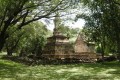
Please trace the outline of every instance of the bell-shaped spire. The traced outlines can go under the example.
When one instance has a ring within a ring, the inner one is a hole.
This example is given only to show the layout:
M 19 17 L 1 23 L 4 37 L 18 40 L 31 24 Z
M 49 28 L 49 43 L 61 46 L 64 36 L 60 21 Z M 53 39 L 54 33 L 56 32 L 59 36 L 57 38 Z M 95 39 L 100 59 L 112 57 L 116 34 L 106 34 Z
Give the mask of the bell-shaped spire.
M 57 28 L 61 25 L 61 21 L 59 13 L 57 12 L 55 16 L 54 23 L 55 28 Z
M 57 12 L 55 16 L 54 23 L 54 27 L 55 25 L 53 34 L 56 35 L 60 34 L 59 30 L 60 24 L 61 26 L 61 21 L 59 13 Z

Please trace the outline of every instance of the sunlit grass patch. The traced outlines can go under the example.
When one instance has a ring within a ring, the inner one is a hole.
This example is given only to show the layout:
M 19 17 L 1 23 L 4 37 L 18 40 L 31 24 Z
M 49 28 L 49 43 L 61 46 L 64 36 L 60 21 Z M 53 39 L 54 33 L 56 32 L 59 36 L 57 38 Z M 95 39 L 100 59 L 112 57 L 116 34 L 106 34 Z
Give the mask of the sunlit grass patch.
M 32 66 L 28 66 L 18 63 L 12 62 L 14 61 L 4 60 L 0 59 L 0 80 L 119 80 L 120 78 L 120 63 L 118 62 L 114 62 L 98 63 L 87 63 L 73 64 L 52 65 L 40 65 Z

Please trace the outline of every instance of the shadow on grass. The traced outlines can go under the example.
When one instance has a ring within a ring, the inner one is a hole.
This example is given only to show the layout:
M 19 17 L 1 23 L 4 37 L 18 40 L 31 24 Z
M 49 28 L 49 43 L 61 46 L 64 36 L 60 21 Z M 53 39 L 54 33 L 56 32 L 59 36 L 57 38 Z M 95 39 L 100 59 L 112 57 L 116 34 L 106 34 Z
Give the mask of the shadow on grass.
M 7 55 L 3 56 L 2 55 L 1 59 L 6 60 L 12 61 L 18 63 L 19 63 L 30 66 L 35 63 L 33 59 L 29 59 L 25 57 L 13 56 L 5 56 Z
M 62 64 L 57 65 L 51 64 L 45 64 L 50 66 L 45 66 L 31 67 L 30 71 L 27 72 L 28 69 L 21 65 L 13 62 L 11 61 L 0 60 L 0 77 L 5 78 L 15 78 L 17 80 L 52 80 L 49 77 L 53 77 L 53 78 L 56 77 L 55 80 L 59 80 L 66 77 L 67 76 L 70 78 L 65 80 L 114 80 L 114 78 L 119 76 L 120 75 L 120 71 L 119 66 L 120 68 L 120 63 L 118 62 L 112 62 L 96 63 L 72 63 L 65 65 L 67 64 L 64 64 L 60 65 Z M 105 75 L 99 75 L 99 72 L 104 72 L 104 70 L 108 70 L 105 74 Z M 22 75 L 23 74 L 28 74 L 27 76 L 23 77 L 16 75 L 18 74 Z M 31 76 L 37 74 L 39 73 L 38 78 L 40 79 L 35 78 L 35 76 Z M 106 74 L 110 74 L 113 76 L 107 77 Z M 49 76 L 47 77 L 49 78 L 43 79 L 45 78 L 40 76 L 46 76 L 44 77 Z M 80 71 L 87 71 L 84 75 L 83 73 L 85 73 Z M 56 73 L 57 70 L 57 72 L 62 71 L 62 73 Z M 91 74 L 86 74 L 90 71 Z M 115 70 L 110 70 L 110 69 L 114 69 Z M 81 73 L 83 74 L 78 74 Z M 18 76 L 17 78 L 15 77 Z M 83 70 L 84 69 L 86 70 Z M 88 68 L 88 71 L 87 70 Z
M 61 59 L 57 60 L 58 59 L 54 60 L 42 59 L 41 58 L 37 59 L 34 59 L 33 57 L 33 59 L 26 57 L 12 56 L 2 56 L 1 58 L 5 60 L 9 60 L 15 62 L 24 64 L 30 66 L 43 65 L 69 65 L 73 64 L 71 65 L 76 64 L 81 64 L 81 62 L 75 61 L 77 62 L 72 62 L 68 60 L 59 60 Z
M 36 60 L 27 58 L 21 58 L 17 56 L 10 56 L 12 57 L 6 56 L 2 56 L 1 59 L 5 60 L 9 60 L 14 62 L 21 63 L 27 65 L 32 65 L 33 63 L 33 67 L 35 65 L 74 65 L 71 67 L 78 66 L 90 67 L 95 68 L 109 68 L 120 67 L 120 62 L 115 61 L 113 62 L 105 62 L 97 63 L 99 62 L 93 63 L 89 63 L 75 62 L 62 61 L 60 60 L 61 61 L 53 60 L 53 61 L 38 59 L 40 60 Z
M 93 75 L 95 76 L 89 76 L 85 75 L 87 76 L 83 75 L 78 75 L 80 76 L 77 75 L 73 77 L 68 78 L 70 79 L 68 80 L 109 80 L 107 79 L 111 80 L 109 79 L 111 78 L 103 76 L 102 77 L 98 76 L 100 77 Z
M 11 78 L 16 77 L 17 72 L 18 73 L 21 73 L 22 72 L 23 74 L 24 70 L 22 66 L 8 61 L 0 60 L 0 78 Z
M 116 62 L 108 62 L 96 63 L 92 64 L 94 63 L 90 63 L 86 64 L 84 63 L 81 65 L 85 67 L 98 68 L 103 68 L 107 69 L 112 68 L 116 68 L 120 67 L 120 62 L 114 61 Z

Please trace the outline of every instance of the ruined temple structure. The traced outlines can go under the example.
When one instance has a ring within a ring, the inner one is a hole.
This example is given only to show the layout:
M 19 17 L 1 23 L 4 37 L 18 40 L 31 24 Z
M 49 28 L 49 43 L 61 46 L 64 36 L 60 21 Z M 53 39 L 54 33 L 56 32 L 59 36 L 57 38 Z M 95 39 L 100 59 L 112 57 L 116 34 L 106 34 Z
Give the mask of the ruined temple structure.
M 60 25 L 59 21 L 60 23 L 60 21 L 59 17 L 56 17 L 60 15 L 57 14 L 55 19 L 54 22 L 55 27 L 53 32 L 53 36 L 47 38 L 47 43 L 44 48 L 43 53 L 43 55 L 42 56 L 46 58 L 53 59 L 54 59 L 58 58 L 56 59 L 61 58 L 59 59 L 65 58 L 65 55 L 72 54 L 74 50 L 73 49 L 73 48 L 69 42 L 68 37 L 64 36 L 60 31 L 59 33 L 59 29 L 58 29 Z
M 92 46 L 91 45 L 86 43 L 83 39 L 81 35 L 79 34 L 75 42 L 74 46 L 69 43 L 69 41 L 68 37 L 64 36 L 61 32 L 60 33 L 58 27 L 60 26 L 59 19 L 60 21 L 59 17 L 56 17 L 54 21 L 55 25 L 54 31 L 53 32 L 53 36 L 47 38 L 47 43 L 44 48 L 42 56 L 45 58 L 49 59 L 50 60 L 57 60 L 59 59 L 64 60 L 68 59 L 72 61 L 72 60 L 75 61 L 75 60 L 81 62 L 95 62 L 96 60 L 96 54 L 94 50 L 92 50 Z
M 80 60 L 82 62 L 96 62 L 97 60 L 97 54 L 95 52 L 94 48 L 94 44 L 92 43 L 88 43 L 83 40 L 85 39 L 83 39 L 81 34 L 78 34 L 78 36 L 75 42 L 74 48 L 74 52 L 75 52 L 73 55 L 73 56 L 76 55 L 75 58 Z
M 54 33 L 52 37 L 48 37 L 47 40 L 47 44 L 46 44 L 43 52 L 43 56 L 47 58 L 53 59 L 60 58 L 64 58 L 64 55 L 67 54 L 72 54 L 73 52 L 73 47 L 71 46 L 67 37 L 62 35 L 60 32 L 55 32 L 55 31 L 54 29 Z

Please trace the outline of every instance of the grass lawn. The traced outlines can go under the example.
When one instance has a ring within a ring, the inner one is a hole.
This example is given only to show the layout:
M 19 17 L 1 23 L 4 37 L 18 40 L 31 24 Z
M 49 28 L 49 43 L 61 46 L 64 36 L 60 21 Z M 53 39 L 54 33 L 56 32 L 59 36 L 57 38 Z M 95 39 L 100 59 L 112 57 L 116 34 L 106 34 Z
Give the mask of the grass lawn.
M 116 62 L 106 63 L 96 63 L 92 64 L 88 63 L 75 64 L 59 65 L 43 65 L 33 66 L 29 66 L 18 63 L 16 63 L 11 61 L 5 60 L 0 59 L 0 80 L 120 80 L 120 63 Z

